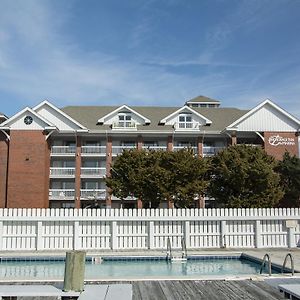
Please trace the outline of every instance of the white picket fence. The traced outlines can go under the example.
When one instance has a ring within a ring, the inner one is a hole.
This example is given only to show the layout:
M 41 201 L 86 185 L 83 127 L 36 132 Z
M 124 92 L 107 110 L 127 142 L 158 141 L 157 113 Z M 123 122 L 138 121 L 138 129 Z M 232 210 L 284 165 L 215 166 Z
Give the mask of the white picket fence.
M 181 248 L 181 239 L 185 238 L 187 249 L 196 249 L 226 247 L 230 248 L 297 247 L 300 236 L 300 209 L 275 209 L 270 209 L 93 209 L 0 209 L 0 250 L 14 251 L 19 250 L 65 250 L 72 249 L 101 250 L 167 249 L 167 239 L 170 238 L 172 248 Z

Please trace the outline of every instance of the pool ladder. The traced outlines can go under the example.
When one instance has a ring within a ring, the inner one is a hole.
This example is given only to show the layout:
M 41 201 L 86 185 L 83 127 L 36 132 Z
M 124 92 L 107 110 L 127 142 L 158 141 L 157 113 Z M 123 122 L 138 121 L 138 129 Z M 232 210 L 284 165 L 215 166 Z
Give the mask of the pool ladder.
M 174 256 L 172 250 L 170 238 L 168 236 L 167 241 L 167 251 L 166 260 L 169 261 L 187 261 L 187 252 L 186 243 L 184 238 L 181 239 L 181 255 Z
M 291 273 L 293 277 L 294 275 L 294 259 L 292 254 L 291 253 L 287 253 L 287 256 L 286 254 L 282 267 L 281 272 L 283 275 L 285 268 L 286 270 L 286 265 L 288 258 L 290 258 L 291 266 Z
M 272 271 L 272 265 L 270 257 L 271 256 L 267 253 L 266 253 L 263 258 L 262 263 L 260 269 L 260 274 L 262 274 L 263 268 L 264 268 L 267 261 L 268 259 L 268 273 L 270 277 L 272 274 L 271 275 Z

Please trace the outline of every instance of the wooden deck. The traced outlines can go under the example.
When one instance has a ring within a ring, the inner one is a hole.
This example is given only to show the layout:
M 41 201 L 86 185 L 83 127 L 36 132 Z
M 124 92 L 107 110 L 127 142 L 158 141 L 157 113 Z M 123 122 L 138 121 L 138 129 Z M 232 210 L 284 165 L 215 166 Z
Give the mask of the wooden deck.
M 283 295 L 278 290 L 264 282 L 260 281 L 243 280 L 239 281 L 227 281 L 215 280 L 213 281 L 150 281 L 134 282 L 132 283 L 133 295 L 132 300 L 210 300 L 232 300 L 236 299 L 253 300 L 266 300 L 284 299 Z

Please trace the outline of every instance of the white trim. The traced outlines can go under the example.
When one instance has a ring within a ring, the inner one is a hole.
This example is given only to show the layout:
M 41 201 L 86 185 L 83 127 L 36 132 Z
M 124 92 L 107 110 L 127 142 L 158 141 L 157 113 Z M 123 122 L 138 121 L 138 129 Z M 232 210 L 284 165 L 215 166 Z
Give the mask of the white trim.
M 184 110 L 189 110 L 191 113 L 196 115 L 204 120 L 205 120 L 206 124 L 211 124 L 212 122 L 212 121 L 202 115 L 194 110 L 190 107 L 186 105 L 185 105 L 171 114 L 165 117 L 164 119 L 160 120 L 161 125 L 162 124 L 164 124 L 168 121 L 167 120 L 171 118 L 177 114 Z
M 109 117 L 114 114 L 123 109 L 126 109 L 132 113 L 135 114 L 141 118 L 144 119 L 144 120 L 146 124 L 150 124 L 151 122 L 150 120 L 139 113 L 132 109 L 126 105 L 123 105 L 119 107 L 113 111 L 107 114 L 99 119 L 98 118 L 98 123 L 103 123 L 105 122 L 104 119 Z
M 185 103 L 192 104 L 220 104 L 220 102 L 212 102 L 206 101 L 208 102 L 203 101 L 195 102 L 197 101 L 193 102 L 188 101 Z
M 47 100 L 45 100 L 33 108 L 34 111 L 38 110 L 40 108 L 44 105 L 47 105 L 66 118 L 70 121 L 78 126 L 82 129 L 87 129 L 87 128 L 72 118 L 67 114 L 62 111 L 62 110 L 58 108 Z
M 24 109 L 14 115 L 13 116 L 2 123 L 0 124 L 0 128 L 3 127 L 7 125 L 16 119 L 20 116 L 25 112 L 27 111 L 29 112 L 42 121 L 46 124 L 50 127 L 55 128 L 57 127 L 55 125 L 51 123 L 46 119 L 30 108 L 29 107 L 25 107 Z
M 0 118 L 3 118 L 7 120 L 8 118 L 6 115 L 2 114 L 1 113 Z
M 225 128 L 228 130 L 233 127 L 235 127 L 250 116 L 252 115 L 261 108 L 267 104 L 274 108 L 293 121 L 300 126 L 300 120 L 299 120 L 283 109 L 277 105 L 269 99 L 267 99 L 252 109 L 244 115 L 237 120 L 235 121 L 227 127 Z

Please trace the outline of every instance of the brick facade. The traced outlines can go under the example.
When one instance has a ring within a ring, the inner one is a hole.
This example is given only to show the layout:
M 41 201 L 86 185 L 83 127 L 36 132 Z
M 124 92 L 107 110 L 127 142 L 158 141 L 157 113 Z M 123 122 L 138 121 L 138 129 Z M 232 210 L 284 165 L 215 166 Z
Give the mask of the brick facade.
M 282 159 L 283 155 L 286 151 L 290 153 L 291 155 L 295 155 L 298 156 L 299 150 L 298 142 L 298 138 L 295 133 L 289 132 L 264 132 L 264 148 L 266 152 L 270 155 L 274 156 L 277 159 Z
M 29 207 L 34 208 L 45 208 L 49 207 L 49 198 L 48 194 L 49 182 L 49 164 L 50 158 L 49 147 L 44 135 L 43 131 L 36 130 L 30 131 L 18 131 L 12 130 L 10 133 L 10 143 L 8 175 L 9 174 L 7 185 L 7 207 L 12 208 L 20 207 L 25 208 Z
M 8 149 L 8 142 L 5 135 L 1 132 L 0 133 L 0 208 L 4 208 L 6 203 L 6 198 L 7 170 Z

